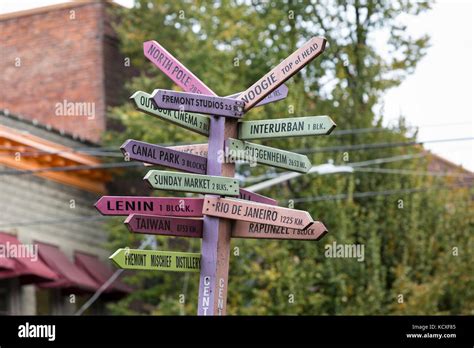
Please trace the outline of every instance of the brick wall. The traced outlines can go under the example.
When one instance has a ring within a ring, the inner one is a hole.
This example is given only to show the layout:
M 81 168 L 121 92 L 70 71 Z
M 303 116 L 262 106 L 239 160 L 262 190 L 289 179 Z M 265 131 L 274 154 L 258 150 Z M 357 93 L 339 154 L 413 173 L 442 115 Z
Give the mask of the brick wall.
M 106 22 L 108 17 L 105 10 L 108 5 L 102 2 L 85 2 L 52 7 L 15 14 L 0 16 L 0 30 L 2 37 L 0 44 L 0 64 L 2 92 L 0 99 L 0 108 L 7 109 L 12 113 L 31 119 L 36 119 L 40 124 L 47 125 L 93 142 L 99 142 L 106 125 L 105 113 L 107 105 L 118 105 L 126 100 L 121 89 L 128 70 L 123 65 L 123 59 L 118 51 L 118 45 Z M 68 116 L 70 110 L 59 110 L 60 105 L 64 105 L 64 101 L 74 103 L 75 108 L 81 104 L 92 109 L 72 110 L 73 116 Z M 95 110 L 95 118 L 88 112 Z M 64 111 L 61 116 L 56 114 Z

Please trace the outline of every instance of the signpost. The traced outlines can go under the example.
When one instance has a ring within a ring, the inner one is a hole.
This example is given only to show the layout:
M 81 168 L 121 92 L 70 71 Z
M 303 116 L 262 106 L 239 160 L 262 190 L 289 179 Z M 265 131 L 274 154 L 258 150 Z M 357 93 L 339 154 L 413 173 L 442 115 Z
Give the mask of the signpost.
M 269 165 L 275 167 L 287 169 L 302 173 L 307 173 L 311 168 L 311 163 L 307 156 L 266 146 L 252 143 L 230 138 L 228 138 L 226 142 L 226 151 L 227 159 L 232 161 L 241 160 Z
M 161 216 L 137 214 L 133 214 L 128 216 L 124 223 L 131 232 L 137 233 L 161 235 L 188 237 L 193 237 L 198 238 L 202 237 L 203 225 L 203 219 L 181 218 L 177 217 Z
M 270 224 L 276 226 L 303 230 L 307 228 L 314 222 L 309 213 L 305 211 L 297 210 L 275 206 L 235 199 L 212 197 L 207 197 L 204 199 L 203 214 L 229 219 L 260 223 L 265 224 Z
M 209 135 L 210 121 L 209 117 L 199 114 L 180 111 L 161 109 L 156 106 L 151 95 L 142 91 L 136 91 L 130 98 L 134 103 L 137 109 L 150 115 L 170 122 L 199 134 L 207 136 Z
M 245 102 L 244 110 L 247 111 L 256 105 L 260 101 L 299 71 L 306 65 L 324 51 L 326 39 L 321 37 L 314 37 L 307 42 L 260 79 L 238 97 Z
M 325 38 L 314 37 L 284 60 L 245 91 L 226 97 L 218 96 L 156 41 L 144 42 L 144 55 L 186 92 L 157 90 L 151 95 L 141 91 L 136 92 L 131 98 L 139 110 L 210 138 L 207 144 L 187 145 L 172 147 L 165 147 L 132 140 L 127 141 L 121 148 L 129 158 L 151 164 L 162 165 L 191 173 L 150 170 L 144 178 L 153 188 L 207 194 L 204 198 L 113 197 L 107 196 L 101 198 L 95 205 L 103 215 L 129 215 L 125 222 L 132 232 L 139 233 L 202 238 L 201 254 L 119 249 L 109 258 L 120 267 L 126 269 L 138 269 L 200 272 L 198 315 L 224 315 L 226 311 L 230 242 L 231 235 L 237 238 L 255 238 L 319 240 L 327 231 L 323 224 L 313 220 L 307 212 L 277 206 L 276 200 L 239 188 L 238 181 L 234 178 L 235 165 L 222 160 L 222 151 L 226 145 L 226 155 L 230 160 L 243 159 L 305 173 L 312 166 L 307 156 L 248 142 L 242 140 L 329 134 L 336 125 L 326 116 L 273 120 L 236 122 L 244 113 L 257 106 L 283 99 L 288 95 L 288 88 L 282 84 L 325 50 Z M 242 199 L 222 198 L 218 196 L 237 196 Z
M 235 196 L 239 195 L 239 184 L 237 180 L 232 178 L 227 177 L 204 175 L 179 173 L 175 172 L 167 171 L 150 170 L 143 179 L 148 182 L 152 188 L 164 190 L 181 191 L 199 193 L 209 193 L 213 194 Z
M 130 215 L 135 213 L 140 214 L 161 215 L 187 217 L 202 217 L 203 198 L 188 198 L 150 197 L 128 196 L 102 196 L 95 204 L 96 209 L 103 215 L 114 216 Z
M 239 220 L 233 222 L 232 237 L 237 238 L 275 239 L 292 240 L 320 240 L 327 232 L 326 227 L 320 221 L 315 221 L 311 226 L 306 229 L 295 229 L 269 224 L 264 224 Z
M 200 254 L 196 253 L 177 252 L 167 251 L 157 251 L 136 249 L 120 248 L 108 258 L 119 268 L 131 270 L 158 270 L 178 272 L 199 272 L 200 268 Z
M 329 116 L 311 116 L 309 117 L 305 117 L 250 121 L 244 121 L 239 123 L 239 129 L 238 138 L 241 140 L 263 139 L 272 138 L 297 137 L 319 135 L 326 135 L 332 132 L 336 125 Z
M 192 173 L 201 174 L 206 174 L 207 170 L 207 158 L 179 151 L 169 148 L 144 142 L 128 139 L 120 148 L 126 158 L 152 164 L 164 166 L 181 170 Z
M 212 115 L 216 115 L 228 117 L 239 118 L 243 116 L 243 108 L 244 104 L 242 101 L 230 98 L 211 96 L 207 96 L 200 94 L 194 93 L 180 92 L 160 89 L 156 89 L 152 94 L 152 97 L 158 107 L 164 109 L 168 109 L 181 111 L 196 112 Z

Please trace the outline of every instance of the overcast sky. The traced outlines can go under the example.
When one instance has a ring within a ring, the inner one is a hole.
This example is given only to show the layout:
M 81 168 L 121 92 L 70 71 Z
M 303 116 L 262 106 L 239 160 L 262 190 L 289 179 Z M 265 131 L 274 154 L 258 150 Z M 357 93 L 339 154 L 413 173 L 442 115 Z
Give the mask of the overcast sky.
M 389 91 L 384 99 L 384 114 L 386 125 L 396 121 L 401 113 L 410 125 L 419 127 L 419 140 L 424 141 L 468 137 L 473 137 L 474 133 L 473 38 L 474 1 L 468 0 L 441 0 L 435 4 L 433 10 L 415 18 L 406 18 L 407 31 L 415 37 L 426 33 L 431 36 L 432 46 L 425 57 L 418 66 L 415 73 L 406 79 L 401 86 Z M 424 145 L 429 149 L 455 163 L 474 171 L 474 140 L 467 141 L 434 143 Z M 0 5 L 0 13 L 6 13 L 64 2 L 55 0 L 1 0 Z M 119 0 L 118 3 L 129 7 L 133 4 L 133 0 Z M 344 125 L 339 125 L 342 130 Z

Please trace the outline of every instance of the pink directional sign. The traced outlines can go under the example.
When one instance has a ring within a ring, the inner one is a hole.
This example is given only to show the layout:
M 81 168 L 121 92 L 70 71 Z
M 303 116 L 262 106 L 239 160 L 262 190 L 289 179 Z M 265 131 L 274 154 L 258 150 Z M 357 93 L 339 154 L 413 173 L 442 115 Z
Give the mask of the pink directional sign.
M 243 189 L 240 189 L 238 198 L 240 199 L 257 202 L 257 203 L 261 203 L 271 205 L 278 205 L 277 201 L 271 198 Z
M 234 220 L 240 220 L 296 229 L 306 229 L 314 222 L 309 213 L 304 211 L 286 208 L 236 199 L 213 197 L 206 196 L 204 200 L 203 209 L 203 214 Z
M 281 100 L 286 98 L 288 94 L 288 88 L 287 86 L 283 84 L 263 99 L 258 103 L 256 105 L 257 107 L 260 106 Z M 229 98 L 233 98 L 237 99 L 242 92 L 241 92 L 239 93 L 238 93 L 227 96 Z
M 207 158 L 175 150 L 170 148 L 130 139 L 123 144 L 120 148 L 124 155 L 130 159 L 152 164 L 165 166 L 196 174 L 206 174 L 207 170 Z
M 167 147 L 169 148 L 178 151 L 188 153 L 199 156 L 206 157 L 207 159 L 208 151 L 208 145 L 209 144 L 206 143 L 202 144 L 198 144 L 182 145 Z
M 124 222 L 130 231 L 136 233 L 163 235 L 173 236 L 201 238 L 203 230 L 203 220 L 201 219 L 183 218 L 151 215 L 135 214 L 131 214 Z
M 185 91 L 195 93 L 210 95 L 214 95 L 213 91 L 208 88 L 205 84 L 157 42 L 153 40 L 144 42 L 143 47 L 145 56 L 159 68 L 163 72 Z
M 171 216 L 194 217 L 202 217 L 203 198 L 185 198 L 151 197 L 129 196 L 103 196 L 95 204 L 96 209 L 103 215 L 118 216 L 134 214 L 164 215 Z
M 152 97 L 158 108 L 174 110 L 186 112 L 195 112 L 203 114 L 216 115 L 235 118 L 241 118 L 243 115 L 243 108 L 244 104 L 242 101 L 230 98 L 211 96 L 193 93 L 172 91 L 170 90 L 157 89 L 152 93 Z
M 304 230 L 299 229 L 295 229 L 268 224 L 263 224 L 238 220 L 234 222 L 232 232 L 232 237 L 237 238 L 246 238 L 269 239 L 298 240 L 320 240 L 328 231 L 322 222 L 316 221 L 308 228 Z

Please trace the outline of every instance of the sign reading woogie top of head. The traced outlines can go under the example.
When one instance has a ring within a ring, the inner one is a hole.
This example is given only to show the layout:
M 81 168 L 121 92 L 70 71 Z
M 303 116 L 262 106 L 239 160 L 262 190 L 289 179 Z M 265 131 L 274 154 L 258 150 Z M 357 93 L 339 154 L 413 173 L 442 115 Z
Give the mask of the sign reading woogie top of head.
M 326 44 L 326 39 L 321 37 L 314 37 L 293 53 L 255 83 L 239 96 L 239 99 L 245 102 L 245 111 L 247 111 L 256 105 L 260 101 L 299 71 L 306 65 L 323 52 Z

